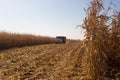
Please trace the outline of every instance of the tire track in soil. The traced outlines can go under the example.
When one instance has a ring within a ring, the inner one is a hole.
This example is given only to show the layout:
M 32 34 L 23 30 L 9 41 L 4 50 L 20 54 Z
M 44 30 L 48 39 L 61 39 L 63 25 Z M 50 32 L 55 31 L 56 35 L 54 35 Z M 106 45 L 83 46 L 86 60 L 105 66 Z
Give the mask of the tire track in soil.
M 51 80 L 68 80 L 68 78 L 70 78 L 72 76 L 73 72 L 73 70 L 75 66 L 77 63 L 78 57 L 80 53 L 80 44 L 76 45 L 78 47 L 73 47 L 75 48 L 66 53 L 58 63 L 54 66 L 54 71 L 53 69 L 52 73 L 49 78 Z
M 48 60 L 44 60 L 47 64 L 43 66 L 40 67 L 40 69 L 39 73 L 35 74 L 34 77 L 30 78 L 30 80 L 39 79 L 47 79 L 48 80 L 50 77 L 50 75 L 54 69 L 54 67 L 61 59 L 61 58 L 64 54 L 72 49 L 74 49 L 74 46 L 77 44 L 71 44 L 72 46 L 73 47 L 69 46 L 69 48 L 67 44 L 65 47 L 62 47 L 62 45 L 60 50 L 55 50 L 58 51 L 53 54 L 50 54 L 53 56 L 50 56 L 44 58 Z M 69 45 L 70 45 L 70 44 L 69 43 Z M 43 60 L 43 59 L 42 58 L 42 60 Z
M 81 74 L 82 72 L 82 68 L 81 63 L 82 65 L 82 60 L 84 52 L 82 48 L 80 48 L 80 52 L 78 56 L 77 61 L 73 70 L 73 73 L 70 78 L 72 80 L 82 80 Z

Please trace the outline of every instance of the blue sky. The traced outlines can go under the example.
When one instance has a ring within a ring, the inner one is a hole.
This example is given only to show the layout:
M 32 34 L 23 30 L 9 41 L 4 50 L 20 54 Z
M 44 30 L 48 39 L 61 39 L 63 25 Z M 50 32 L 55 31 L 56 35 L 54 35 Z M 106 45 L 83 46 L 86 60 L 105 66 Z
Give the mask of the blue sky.
M 22 33 L 28 33 L 45 36 L 49 36 L 54 37 L 58 35 L 63 35 L 69 37 L 67 38 L 76 39 L 83 39 L 83 32 L 78 28 L 76 28 L 77 25 L 82 24 L 82 22 L 85 16 L 85 12 L 84 12 L 83 8 L 87 7 L 90 0 L 0 0 L 0 31 L 4 31 Z M 117 3 L 116 3 L 116 4 L 120 5 Z

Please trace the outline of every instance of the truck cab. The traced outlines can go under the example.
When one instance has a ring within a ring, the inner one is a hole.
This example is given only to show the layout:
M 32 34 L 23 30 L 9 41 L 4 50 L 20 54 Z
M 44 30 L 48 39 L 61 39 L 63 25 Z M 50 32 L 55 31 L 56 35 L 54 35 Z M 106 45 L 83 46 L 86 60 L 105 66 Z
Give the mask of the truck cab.
M 56 43 L 64 43 L 65 45 L 66 41 L 66 37 L 64 36 L 56 36 Z

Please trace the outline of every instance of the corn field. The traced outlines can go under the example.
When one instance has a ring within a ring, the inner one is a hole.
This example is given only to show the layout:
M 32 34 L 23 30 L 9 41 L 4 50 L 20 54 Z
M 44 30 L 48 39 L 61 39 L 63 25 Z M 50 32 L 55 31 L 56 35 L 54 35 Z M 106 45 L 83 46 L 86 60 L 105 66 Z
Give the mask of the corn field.
M 85 39 L 82 41 L 67 40 L 67 44 L 49 44 L 51 43 L 55 43 L 55 39 L 50 37 L 34 36 L 35 35 L 25 34 L 19 34 L 3 32 L 0 33 L 0 80 L 120 80 L 120 11 L 114 9 L 115 13 L 111 13 L 111 6 L 105 7 L 106 6 L 102 4 L 104 0 L 92 0 L 89 5 L 88 8 L 84 9 L 86 13 L 86 16 L 81 26 L 85 31 Z M 22 48 L 14 48 L 12 47 L 20 47 Z M 40 44 L 47 44 L 45 45 L 38 45 Z M 37 45 L 35 46 L 29 46 L 31 45 Z M 3 49 L 7 49 L 9 50 L 1 50 Z M 13 49 L 8 49 L 9 48 L 13 48 Z M 110 4 L 112 5 L 111 1 Z
M 92 0 L 90 3 L 89 7 L 86 9 L 85 10 L 87 15 L 84 20 L 84 23 L 82 24 L 82 28 L 85 29 L 85 36 L 86 38 L 83 43 L 84 56 L 82 64 L 83 68 L 83 73 L 80 75 L 84 77 L 83 80 L 109 80 L 106 78 L 110 78 L 110 80 L 114 79 L 116 80 L 120 80 L 120 11 L 117 11 L 110 16 L 108 14 L 111 8 L 110 6 L 106 9 L 103 4 L 103 0 Z M 112 4 L 111 1 L 110 4 Z
M 29 34 L 20 34 L 12 33 L 4 32 L 0 32 L 0 49 L 6 49 L 16 47 L 20 47 L 33 45 L 44 44 L 48 44 L 56 42 L 55 41 L 55 39 L 53 38 L 41 36 L 37 36 Z

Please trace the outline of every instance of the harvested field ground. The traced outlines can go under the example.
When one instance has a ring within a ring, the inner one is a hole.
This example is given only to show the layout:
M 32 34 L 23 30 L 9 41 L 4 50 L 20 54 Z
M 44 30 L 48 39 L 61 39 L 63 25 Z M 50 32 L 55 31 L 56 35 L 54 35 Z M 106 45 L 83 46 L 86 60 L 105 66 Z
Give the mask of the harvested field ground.
M 77 42 L 73 42 L 75 43 L 63 44 L 56 44 L 42 45 L 27 47 L 19 48 L 15 48 L 13 49 L 0 51 L 0 79 L 5 80 L 41 80 L 80 80 L 80 76 L 81 70 L 80 66 L 81 62 L 82 53 L 80 53 L 80 48 L 81 44 Z

